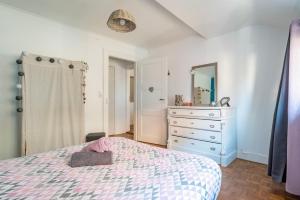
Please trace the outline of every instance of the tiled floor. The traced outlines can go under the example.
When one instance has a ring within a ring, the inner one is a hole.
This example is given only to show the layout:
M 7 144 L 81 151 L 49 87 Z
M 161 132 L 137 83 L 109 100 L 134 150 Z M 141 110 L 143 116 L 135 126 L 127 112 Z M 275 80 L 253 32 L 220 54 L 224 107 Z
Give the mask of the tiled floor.
M 222 171 L 222 187 L 219 195 L 218 200 L 296 200 L 300 198 L 289 194 L 285 192 L 284 188 L 284 184 L 279 184 L 272 181 L 271 177 L 267 176 L 267 166 L 262 164 L 252 162 L 239 159 L 236 159 L 232 164 L 227 167 L 221 167 Z M 129 139 L 133 139 L 133 134 L 125 133 L 124 134 L 116 135 L 115 136 L 128 138 Z M 157 145 L 153 145 L 161 147 L 165 149 L 165 146 Z

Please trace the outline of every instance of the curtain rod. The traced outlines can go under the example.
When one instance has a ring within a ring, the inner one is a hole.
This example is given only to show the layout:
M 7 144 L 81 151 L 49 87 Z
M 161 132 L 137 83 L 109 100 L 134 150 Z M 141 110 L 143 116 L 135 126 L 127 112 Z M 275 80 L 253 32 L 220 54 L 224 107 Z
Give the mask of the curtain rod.
M 21 113 L 23 112 L 23 108 L 22 101 L 23 100 L 22 93 L 22 78 L 23 78 L 25 74 L 22 69 L 21 66 L 23 64 L 23 60 L 21 59 L 25 56 L 29 56 L 30 55 L 35 56 L 35 60 L 38 62 L 40 62 L 46 60 L 47 60 L 51 63 L 55 63 L 56 59 L 58 63 L 61 64 L 64 62 L 68 62 L 71 63 L 67 66 L 71 69 L 74 69 L 74 67 L 73 63 L 76 62 L 80 62 L 84 65 L 85 69 L 80 69 L 82 74 L 82 82 L 81 86 L 83 87 L 82 97 L 83 95 L 83 101 L 84 105 L 86 102 L 87 96 L 86 98 L 85 88 L 86 84 L 85 81 L 86 77 L 84 74 L 88 69 L 88 65 L 86 62 L 82 61 L 72 61 L 59 58 L 54 58 L 50 57 L 36 55 L 27 53 L 28 52 L 23 51 L 21 54 L 21 58 L 17 59 L 16 61 L 18 68 L 18 81 L 16 86 L 18 91 L 17 93 L 18 93 L 16 97 L 15 98 L 17 102 L 17 112 Z M 48 58 L 46 59 L 45 58 L 45 57 Z
M 74 68 L 73 62 L 80 62 L 85 65 L 85 70 L 89 70 L 87 69 L 89 68 L 87 63 L 83 61 L 74 61 L 58 58 L 49 57 L 45 56 L 41 56 L 37 55 L 35 59 L 38 62 L 40 62 L 44 60 L 46 60 L 42 58 L 45 57 L 49 59 L 47 60 L 51 63 L 54 63 L 56 59 L 58 63 L 61 64 L 65 61 L 68 62 L 72 63 L 70 65 L 69 63 L 69 68 L 72 69 Z M 20 65 L 23 63 L 22 57 L 31 55 L 35 55 L 33 54 L 29 54 L 28 52 L 24 51 L 21 54 L 21 58 L 17 59 L 16 62 L 19 66 Z

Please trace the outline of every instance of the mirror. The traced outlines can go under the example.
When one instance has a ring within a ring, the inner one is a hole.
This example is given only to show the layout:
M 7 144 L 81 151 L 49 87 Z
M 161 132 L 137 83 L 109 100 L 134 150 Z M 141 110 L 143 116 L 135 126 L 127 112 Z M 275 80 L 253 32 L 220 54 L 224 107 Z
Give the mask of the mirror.
M 217 63 L 211 63 L 209 64 L 201 65 L 193 67 L 192 68 L 191 73 L 192 71 L 192 93 L 193 105 L 197 106 L 202 105 L 209 105 L 217 101 Z

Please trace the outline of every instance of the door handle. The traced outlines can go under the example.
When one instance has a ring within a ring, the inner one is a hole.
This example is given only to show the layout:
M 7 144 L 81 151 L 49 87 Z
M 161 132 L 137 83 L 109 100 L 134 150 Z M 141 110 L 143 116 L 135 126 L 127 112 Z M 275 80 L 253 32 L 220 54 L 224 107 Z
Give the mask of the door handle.
M 158 100 L 163 101 L 166 100 L 162 98 Z

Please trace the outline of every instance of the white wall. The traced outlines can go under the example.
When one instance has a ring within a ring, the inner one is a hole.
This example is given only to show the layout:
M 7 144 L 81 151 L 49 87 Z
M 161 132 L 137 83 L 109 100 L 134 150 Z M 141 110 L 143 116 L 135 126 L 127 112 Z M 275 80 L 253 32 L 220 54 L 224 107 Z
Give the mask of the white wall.
M 23 50 L 33 53 L 47 56 L 60 57 L 73 60 L 82 60 L 87 62 L 89 66 L 87 77 L 87 86 L 86 90 L 87 94 L 86 113 L 86 133 L 90 132 L 101 131 L 103 130 L 103 50 L 105 49 L 133 54 L 138 58 L 142 58 L 147 55 L 147 51 L 139 48 L 104 37 L 70 27 L 38 16 L 27 12 L 5 6 L 0 4 L 0 92 L 1 90 L 0 100 L 0 159 L 11 158 L 19 155 L 20 141 L 20 133 L 16 125 L 17 121 L 16 105 L 15 101 L 16 91 L 15 87 L 17 74 L 17 68 L 15 61 Z
M 266 163 L 268 155 L 269 142 L 274 108 L 279 84 L 284 55 L 285 47 L 288 35 L 287 31 L 281 31 L 270 27 L 258 26 L 250 26 L 234 32 L 218 37 L 207 40 L 203 40 L 196 37 L 192 37 L 178 42 L 155 49 L 150 50 L 151 56 L 167 56 L 170 71 L 168 96 L 169 94 L 169 105 L 174 105 L 174 94 L 183 94 L 186 100 L 191 100 L 191 76 L 190 71 L 192 66 L 195 66 L 214 62 L 218 62 L 218 99 L 225 96 L 231 97 L 231 104 L 237 109 L 237 124 L 239 157 L 255 161 Z

